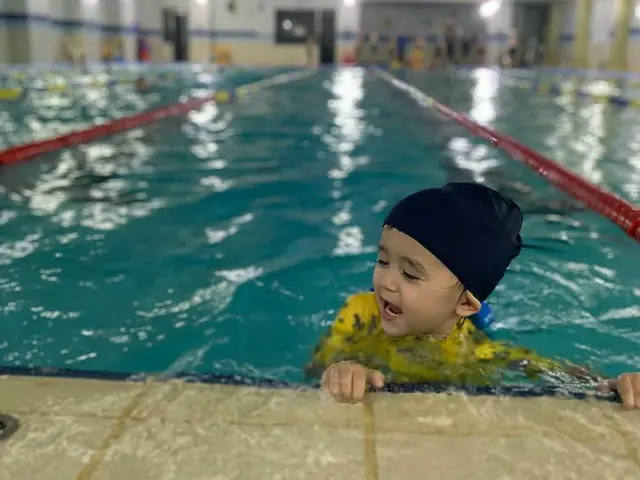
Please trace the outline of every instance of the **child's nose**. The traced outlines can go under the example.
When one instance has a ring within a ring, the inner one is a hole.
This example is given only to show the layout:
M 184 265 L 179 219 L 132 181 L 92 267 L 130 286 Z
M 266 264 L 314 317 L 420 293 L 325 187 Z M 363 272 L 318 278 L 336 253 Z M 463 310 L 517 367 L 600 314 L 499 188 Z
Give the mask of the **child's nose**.
M 381 283 L 382 286 L 385 290 L 394 292 L 397 291 L 398 287 L 398 282 L 393 273 L 389 272 L 383 276 Z

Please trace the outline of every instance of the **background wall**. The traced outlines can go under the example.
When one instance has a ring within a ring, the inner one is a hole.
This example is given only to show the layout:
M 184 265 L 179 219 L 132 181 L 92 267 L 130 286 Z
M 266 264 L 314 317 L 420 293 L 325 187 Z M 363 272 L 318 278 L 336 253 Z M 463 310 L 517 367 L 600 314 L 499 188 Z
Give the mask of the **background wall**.
M 48 29 L 48 19 L 50 15 L 48 11 L 48 2 L 41 0 L 4 0 L 0 3 L 2 11 L 2 27 L 3 32 L 1 36 L 5 41 L 3 50 L 1 54 L 3 61 L 9 63 L 18 63 L 30 59 L 37 62 L 52 56 L 52 47 L 49 41 L 51 34 Z M 39 28 L 31 28 L 31 24 L 35 25 Z
M 502 7 L 496 15 L 488 19 L 480 19 L 478 13 L 478 0 L 412 0 L 411 4 L 406 0 L 235 0 L 236 10 L 232 13 L 227 7 L 229 0 L 0 0 L 0 63 L 55 62 L 67 61 L 84 55 L 88 61 L 99 61 L 105 47 L 120 51 L 125 60 L 135 60 L 137 36 L 143 35 L 150 46 L 151 58 L 157 61 L 170 61 L 173 53 L 162 37 L 162 7 L 178 7 L 188 13 L 190 41 L 189 46 L 190 61 L 203 62 L 210 60 L 213 45 L 228 48 L 237 63 L 272 64 L 300 64 L 305 62 L 305 48 L 299 45 L 279 45 L 274 43 L 275 13 L 279 8 L 321 10 L 332 9 L 336 12 L 337 57 L 354 46 L 358 33 L 375 30 L 382 33 L 435 35 L 441 22 L 453 17 L 468 31 L 484 33 L 488 44 L 488 58 L 493 62 L 506 47 L 508 33 L 514 22 L 514 4 L 523 1 L 544 1 L 540 0 L 502 0 Z M 607 67 L 610 49 L 615 0 L 592 0 L 593 7 L 590 31 L 590 67 Z M 564 10 L 560 53 L 561 63 L 566 65 L 571 63 L 575 25 L 575 0 L 554 0 L 563 2 Z M 631 34 L 628 52 L 629 68 L 640 71 L 640 18 L 634 15 L 630 20 Z M 640 14 L 640 0 L 630 0 L 637 4 Z M 385 18 L 391 19 L 387 28 Z
M 361 9 L 361 16 L 360 27 L 363 33 L 377 32 L 383 35 L 424 35 L 433 41 L 436 35 L 442 35 L 442 28 L 446 22 L 452 21 L 461 26 L 467 34 L 485 35 L 487 28 L 486 22 L 479 15 L 477 3 L 414 3 L 397 1 L 389 2 L 363 2 Z
M 635 10 L 637 13 L 632 16 L 630 32 L 628 55 L 628 66 L 630 70 L 636 71 L 640 71 L 640 0 L 635 1 Z
M 576 17 L 575 0 L 571 0 L 566 2 L 562 13 L 563 19 L 563 25 L 560 37 L 560 60 L 561 64 L 569 65 L 571 62 L 573 54 L 573 45 Z
M 614 16 L 616 9 L 616 0 L 592 0 L 592 11 L 590 27 L 590 68 L 607 68 L 608 66 L 614 26 Z M 566 5 L 564 16 L 564 25 L 561 37 L 561 53 L 564 64 L 570 65 L 571 61 L 576 17 L 576 0 L 569 0 Z M 640 71 L 640 0 L 631 0 L 637 10 L 638 14 L 633 13 L 630 19 L 630 33 L 628 53 L 628 70 Z
M 500 56 L 506 51 L 509 33 L 514 24 L 514 2 L 503 2 L 500 10 L 492 17 L 486 20 L 488 32 L 487 41 L 487 57 L 490 62 L 497 62 Z
M 116 44 L 127 58 L 133 59 L 135 50 L 135 41 L 132 29 L 136 17 L 135 0 L 1 0 L 0 5 L 0 39 L 4 40 L 0 55 L 0 61 L 7 63 L 49 63 L 57 61 L 70 61 L 72 57 L 84 55 L 90 60 L 99 60 L 104 44 Z
M 51 31 L 60 35 L 52 44 L 56 46 L 54 60 L 70 61 L 74 57 L 78 57 L 84 54 L 88 59 L 95 60 L 99 59 L 102 51 L 102 33 L 101 4 L 95 1 L 85 0 L 69 0 L 56 2 L 56 0 L 51 1 L 52 12 L 57 10 L 58 14 L 54 16 L 53 23 L 50 27 Z
M 237 8 L 235 13 L 228 12 L 225 1 L 212 2 L 212 23 L 214 31 L 214 40 L 217 45 L 230 48 L 234 56 L 234 60 L 240 63 L 274 64 L 287 63 L 301 64 L 306 61 L 305 48 L 298 45 L 274 45 L 275 31 L 275 18 L 277 9 L 306 9 L 318 12 L 322 10 L 336 10 L 337 54 L 338 58 L 346 50 L 352 49 L 355 43 L 358 28 L 360 3 L 354 1 L 352 6 L 341 0 L 242 0 L 237 2 Z
M 614 15 L 613 0 L 592 0 L 592 10 L 590 30 L 590 46 L 589 67 L 598 69 L 607 68 L 611 44 Z
M 466 0 L 414 1 L 410 2 L 383 0 L 366 0 L 362 2 L 360 28 L 363 33 L 377 32 L 382 35 L 425 35 L 430 42 L 435 42 L 437 36 L 442 34 L 444 24 L 450 21 L 462 27 L 465 35 L 472 35 L 487 43 L 488 49 L 488 58 L 494 61 L 505 51 L 509 32 L 513 25 L 513 4 L 509 1 L 503 1 L 500 10 L 493 16 L 489 18 L 482 18 L 479 13 L 479 2 Z
M 336 15 L 337 43 L 337 54 L 354 47 L 359 20 L 359 3 L 350 5 L 343 0 L 235 0 L 236 8 L 232 13 L 228 8 L 229 0 L 0 0 L 0 43 L 7 48 L 0 49 L 0 63 L 65 62 L 84 55 L 88 61 L 99 61 L 105 48 L 118 51 L 125 60 L 133 61 L 137 55 L 137 36 L 143 36 L 149 45 L 152 59 L 158 61 L 170 61 L 173 55 L 171 48 L 162 38 L 162 7 L 175 7 L 188 14 L 189 44 L 190 61 L 203 62 L 210 60 L 213 45 L 228 48 L 237 63 L 266 64 L 300 64 L 306 62 L 305 47 L 300 45 L 279 45 L 274 43 L 275 17 L 277 9 L 334 10 Z

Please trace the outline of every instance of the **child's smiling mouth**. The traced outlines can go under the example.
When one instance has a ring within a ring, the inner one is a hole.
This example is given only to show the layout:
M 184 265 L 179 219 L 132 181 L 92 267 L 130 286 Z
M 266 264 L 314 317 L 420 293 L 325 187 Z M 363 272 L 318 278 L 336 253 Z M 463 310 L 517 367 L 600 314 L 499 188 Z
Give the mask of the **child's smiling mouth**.
M 392 321 L 396 319 L 400 316 L 403 312 L 402 308 L 382 298 L 381 299 L 381 314 L 384 320 L 388 321 Z

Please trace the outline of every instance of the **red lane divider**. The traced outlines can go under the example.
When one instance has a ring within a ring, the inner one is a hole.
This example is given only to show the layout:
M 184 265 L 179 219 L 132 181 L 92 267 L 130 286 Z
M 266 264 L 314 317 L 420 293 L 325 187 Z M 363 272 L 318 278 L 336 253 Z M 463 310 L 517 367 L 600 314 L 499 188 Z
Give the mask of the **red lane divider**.
M 151 123 L 168 117 L 181 115 L 198 108 L 204 104 L 217 99 L 216 94 L 200 99 L 194 99 L 181 103 L 162 107 L 119 119 L 113 120 L 104 124 L 45 140 L 32 142 L 10 148 L 0 153 L 0 164 L 11 164 L 25 161 L 46 153 L 92 141 L 98 138 L 110 135 Z M 225 93 L 227 101 L 231 92 L 243 94 L 304 78 L 315 73 L 315 69 L 288 72 L 265 78 L 255 82 L 237 87 L 229 91 L 221 91 L 217 93 Z
M 179 104 L 163 107 L 118 119 L 96 126 L 62 135 L 49 139 L 12 147 L 0 153 L 0 164 L 12 164 L 31 159 L 35 157 L 61 149 L 89 142 L 101 137 L 111 135 L 154 122 L 163 118 L 185 114 L 191 110 L 195 109 L 212 100 L 212 96 L 200 99 L 195 99 Z
M 421 104 L 436 110 L 446 117 L 456 120 L 474 134 L 488 140 L 495 146 L 507 152 L 515 159 L 528 166 L 544 177 L 559 189 L 572 196 L 592 210 L 605 216 L 621 227 L 628 235 L 640 242 L 640 209 L 612 193 L 605 191 L 550 159 L 526 146 L 511 137 L 481 125 L 475 122 L 465 115 L 455 111 L 433 99 L 414 87 L 384 72 L 379 72 L 380 76 L 399 88 L 406 91 Z
M 540 174 L 557 187 L 575 198 L 593 210 L 607 217 L 618 225 L 630 236 L 640 242 L 640 210 L 621 198 L 590 183 L 578 175 L 564 168 L 552 160 L 522 144 L 513 138 L 476 123 L 466 116 L 444 105 L 434 101 L 433 105 L 435 109 L 444 115 L 457 121 L 479 136 L 488 140 L 495 146 L 507 152 L 515 159 L 527 165 Z

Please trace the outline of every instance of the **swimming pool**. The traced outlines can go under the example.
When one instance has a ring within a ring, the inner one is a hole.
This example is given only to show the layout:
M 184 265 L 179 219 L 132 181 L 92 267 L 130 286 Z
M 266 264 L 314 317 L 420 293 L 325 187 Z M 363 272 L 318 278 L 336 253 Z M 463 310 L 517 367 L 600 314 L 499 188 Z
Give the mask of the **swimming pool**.
M 119 68 L 110 75 L 104 72 L 87 75 L 67 70 L 47 72 L 0 71 L 0 93 L 18 88 L 22 92 L 20 96 L 11 100 L 0 101 L 2 108 L 0 115 L 0 149 L 36 140 L 41 140 L 144 111 L 180 101 L 181 96 L 196 95 L 204 91 L 251 82 L 283 71 L 282 69 L 260 70 L 252 69 L 220 70 L 213 66 L 205 67 L 194 66 L 180 69 L 138 68 Z M 136 91 L 135 80 L 142 75 L 150 85 L 148 91 L 142 92 Z
M 411 191 L 451 180 L 477 179 L 514 194 L 525 210 L 525 250 L 492 298 L 499 319 L 492 334 L 537 349 L 540 353 L 588 365 L 610 375 L 638 368 L 640 291 L 638 246 L 608 221 L 588 212 L 564 212 L 574 206 L 538 176 L 453 123 L 423 109 L 375 75 L 359 69 L 322 70 L 309 78 L 258 92 L 247 102 L 217 106 L 209 105 L 183 119 L 176 118 L 57 154 L 38 162 L 3 169 L 0 226 L 0 301 L 4 318 L 0 328 L 0 356 L 3 365 L 125 371 L 218 373 L 302 382 L 302 366 L 347 294 L 369 288 L 380 224 L 389 205 Z M 619 141 L 604 135 L 588 102 L 576 107 L 550 97 L 527 95 L 515 88 L 450 73 L 435 75 L 405 73 L 403 78 L 441 101 L 542 150 L 591 179 L 637 202 L 638 145 L 623 142 L 639 125 L 622 111 L 605 111 L 600 117 L 619 126 Z

